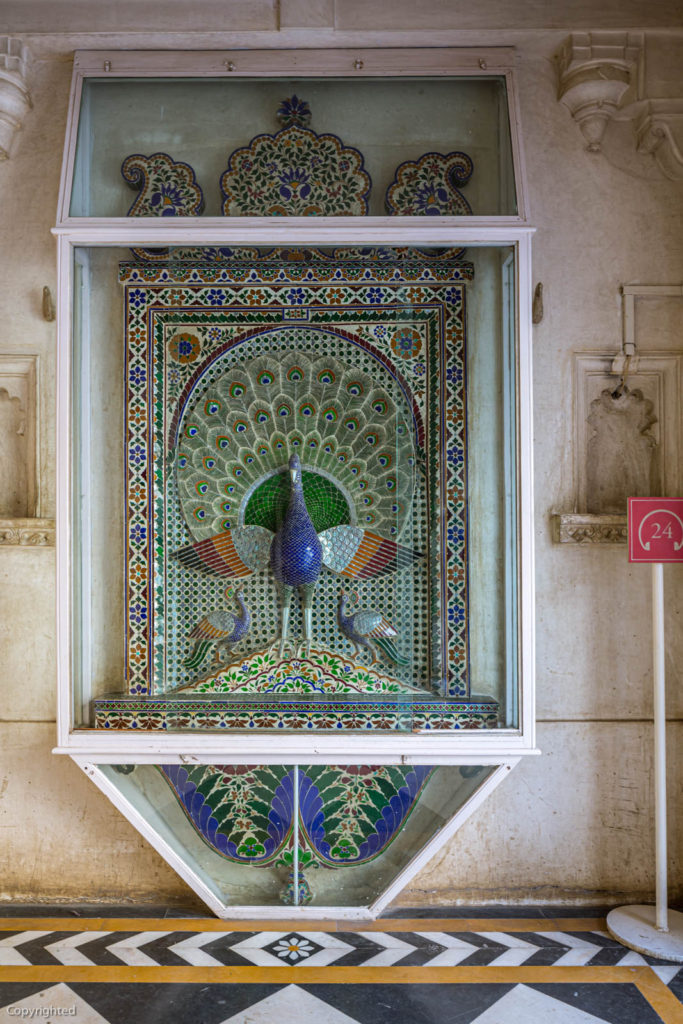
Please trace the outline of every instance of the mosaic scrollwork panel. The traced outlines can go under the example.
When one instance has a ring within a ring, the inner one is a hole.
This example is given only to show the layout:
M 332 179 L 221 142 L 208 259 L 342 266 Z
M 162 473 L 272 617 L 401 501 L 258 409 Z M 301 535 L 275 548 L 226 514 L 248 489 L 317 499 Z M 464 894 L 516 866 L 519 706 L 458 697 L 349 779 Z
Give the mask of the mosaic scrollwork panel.
M 359 216 L 368 214 L 371 179 L 364 166 L 363 154 L 332 134 L 318 134 L 309 128 L 311 113 L 308 104 L 295 96 L 284 100 L 278 111 L 278 119 L 283 126 L 275 135 L 261 134 L 253 138 L 247 146 L 236 150 L 230 155 L 227 168 L 220 181 L 223 198 L 222 213 L 232 216 Z

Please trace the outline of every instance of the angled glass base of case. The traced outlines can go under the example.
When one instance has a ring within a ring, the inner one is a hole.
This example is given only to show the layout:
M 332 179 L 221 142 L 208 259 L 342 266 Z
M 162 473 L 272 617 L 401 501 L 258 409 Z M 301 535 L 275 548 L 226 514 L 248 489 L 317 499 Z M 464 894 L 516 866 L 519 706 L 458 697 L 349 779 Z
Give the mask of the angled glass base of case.
M 311 765 L 95 764 L 75 758 L 87 774 L 219 917 L 259 916 L 280 917 L 371 917 L 381 912 L 507 774 L 514 761 L 496 765 Z

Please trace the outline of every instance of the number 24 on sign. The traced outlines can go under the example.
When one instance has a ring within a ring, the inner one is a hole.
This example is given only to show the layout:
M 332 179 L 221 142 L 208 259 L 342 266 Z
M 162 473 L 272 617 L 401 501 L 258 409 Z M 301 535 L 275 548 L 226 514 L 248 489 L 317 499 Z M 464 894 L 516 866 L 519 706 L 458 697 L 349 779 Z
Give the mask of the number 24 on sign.
M 629 561 L 654 563 L 683 562 L 683 498 L 644 498 L 630 497 L 628 501 L 628 527 Z

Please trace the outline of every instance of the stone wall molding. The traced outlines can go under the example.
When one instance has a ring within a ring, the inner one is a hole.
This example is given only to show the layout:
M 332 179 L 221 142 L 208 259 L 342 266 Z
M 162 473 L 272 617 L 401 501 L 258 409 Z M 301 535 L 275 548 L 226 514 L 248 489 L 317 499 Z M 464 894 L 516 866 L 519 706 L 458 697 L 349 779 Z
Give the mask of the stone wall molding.
M 571 543 L 588 545 L 601 544 L 627 544 L 627 516 L 618 514 L 611 515 L 601 514 L 561 513 L 551 515 L 554 541 L 558 543 Z
M 672 315 L 683 297 L 683 285 L 622 285 L 622 349 L 620 353 L 576 351 L 573 357 L 573 473 L 574 481 L 572 511 L 551 513 L 553 540 L 558 543 L 616 544 L 625 542 L 627 497 L 639 495 L 677 495 L 682 485 L 683 418 L 680 396 L 683 385 L 683 354 L 678 346 L 678 318 Z M 649 320 L 643 308 L 636 318 L 636 303 L 653 304 Z M 649 348 L 654 337 L 672 348 L 658 351 Z
M 639 153 L 653 156 L 657 165 L 664 176 L 672 180 L 683 180 L 683 99 L 661 99 L 647 101 L 643 106 L 642 111 L 634 124 L 637 149 Z
M 28 77 L 31 57 L 27 46 L 19 39 L 9 36 L 0 36 L 0 160 L 5 160 L 9 158 L 16 133 L 22 128 L 25 116 L 32 106 L 31 95 L 28 88 Z
M 12 546 L 33 547 L 53 547 L 55 543 L 55 523 L 54 519 L 32 518 L 11 518 L 7 519 L 0 519 L 0 547 Z
M 599 153 L 608 123 L 614 116 L 635 78 L 635 72 L 642 49 L 642 38 L 641 34 L 608 32 L 572 33 L 556 56 L 559 75 L 558 99 L 567 106 L 585 138 L 587 151 Z
M 683 91 L 678 76 L 671 75 L 671 66 L 683 63 L 683 35 L 665 37 L 652 33 L 595 31 L 573 34 L 567 38 L 555 57 L 558 74 L 558 100 L 566 105 L 584 136 L 586 151 L 603 154 L 618 167 L 639 177 L 683 180 Z M 613 122 L 613 133 L 607 131 Z
M 38 448 L 39 429 L 38 376 L 38 356 L 11 353 L 0 353 L 0 518 L 18 518 L 40 516 L 40 482 Z

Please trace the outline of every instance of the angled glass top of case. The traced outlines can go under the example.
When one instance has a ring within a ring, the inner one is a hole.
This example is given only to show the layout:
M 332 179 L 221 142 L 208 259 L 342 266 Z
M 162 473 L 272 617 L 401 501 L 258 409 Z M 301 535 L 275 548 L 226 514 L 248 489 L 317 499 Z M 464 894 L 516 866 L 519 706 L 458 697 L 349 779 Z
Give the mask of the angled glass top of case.
M 187 216 L 514 216 L 518 213 L 507 82 L 503 74 L 467 78 L 389 77 L 357 79 L 287 78 L 254 79 L 240 78 L 86 78 L 82 84 L 69 207 L 70 217 Z

